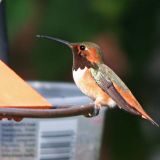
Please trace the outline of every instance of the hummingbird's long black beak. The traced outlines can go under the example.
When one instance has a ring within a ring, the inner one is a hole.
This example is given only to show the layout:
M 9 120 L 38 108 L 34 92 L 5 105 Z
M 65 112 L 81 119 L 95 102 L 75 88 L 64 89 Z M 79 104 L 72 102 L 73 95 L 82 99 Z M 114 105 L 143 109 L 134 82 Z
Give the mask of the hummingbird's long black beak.
M 71 48 L 72 48 L 72 44 L 69 42 L 64 40 L 58 39 L 60 38 L 55 38 L 50 36 L 42 35 L 36 35 L 37 38 L 43 38 L 55 41 L 59 42 L 66 45 Z

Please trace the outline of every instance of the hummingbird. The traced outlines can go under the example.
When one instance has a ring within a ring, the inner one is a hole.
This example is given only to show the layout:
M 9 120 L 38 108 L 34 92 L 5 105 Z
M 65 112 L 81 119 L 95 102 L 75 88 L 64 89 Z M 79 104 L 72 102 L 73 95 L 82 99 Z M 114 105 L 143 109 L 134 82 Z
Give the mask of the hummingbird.
M 50 37 L 52 36 L 41 35 L 37 35 L 38 38 L 43 38 L 59 42 L 67 46 L 71 49 L 73 56 L 73 63 L 72 72 L 74 81 L 78 88 L 86 95 L 91 98 L 94 102 L 94 109 L 93 113 L 89 113 L 87 117 L 92 117 L 98 115 L 99 111 L 100 110 L 102 106 L 106 106 L 110 108 L 117 106 L 121 109 L 122 109 L 135 115 L 137 115 L 149 121 L 153 124 L 157 126 L 159 126 L 144 110 L 140 104 L 129 89 L 124 83 L 112 69 L 106 65 L 104 63 L 102 59 L 102 51 L 100 47 L 96 44 L 91 42 L 80 42 L 72 43 L 58 38 Z

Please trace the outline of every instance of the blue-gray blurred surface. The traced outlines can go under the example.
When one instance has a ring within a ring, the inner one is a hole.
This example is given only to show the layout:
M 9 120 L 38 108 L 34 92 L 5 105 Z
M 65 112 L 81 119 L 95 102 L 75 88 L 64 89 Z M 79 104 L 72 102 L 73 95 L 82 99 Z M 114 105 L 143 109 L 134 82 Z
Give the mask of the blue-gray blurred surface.
M 92 118 L 88 118 L 81 116 L 66 118 L 40 119 L 25 119 L 21 122 L 18 123 L 13 121 L 10 122 L 6 120 L 7 121 L 0 122 L 0 159 L 3 160 L 53 160 L 80 160 L 84 159 L 93 160 L 98 160 L 100 156 L 102 136 L 104 117 L 104 110 L 102 110 L 99 116 Z M 91 102 L 87 97 L 83 96 L 74 84 L 68 83 L 39 82 L 37 81 L 35 82 L 33 81 L 29 84 L 38 91 L 49 101 L 53 104 L 62 105 L 65 101 L 65 104 L 87 104 Z

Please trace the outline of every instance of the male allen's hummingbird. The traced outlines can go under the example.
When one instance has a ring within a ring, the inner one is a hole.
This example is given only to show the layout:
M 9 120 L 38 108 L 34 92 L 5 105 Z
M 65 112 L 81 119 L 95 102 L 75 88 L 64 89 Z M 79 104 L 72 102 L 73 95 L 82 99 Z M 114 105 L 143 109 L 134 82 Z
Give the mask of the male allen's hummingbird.
M 113 107 L 117 105 L 119 108 L 127 111 L 136 115 L 138 115 L 156 125 L 159 126 L 143 109 L 139 103 L 128 88 L 119 77 L 115 74 L 113 70 L 104 64 L 101 56 L 102 52 L 100 48 L 97 44 L 89 42 L 70 43 L 70 42 L 49 36 L 37 35 L 37 37 L 44 38 L 56 41 L 62 43 L 66 45 L 72 50 L 73 56 L 73 68 L 72 70 L 73 74 L 73 78 L 75 82 L 78 87 L 84 94 L 88 96 L 93 100 L 94 100 L 95 108 L 94 112 L 89 114 L 88 116 L 94 116 L 98 114 L 101 107 L 102 106 L 104 106 Z

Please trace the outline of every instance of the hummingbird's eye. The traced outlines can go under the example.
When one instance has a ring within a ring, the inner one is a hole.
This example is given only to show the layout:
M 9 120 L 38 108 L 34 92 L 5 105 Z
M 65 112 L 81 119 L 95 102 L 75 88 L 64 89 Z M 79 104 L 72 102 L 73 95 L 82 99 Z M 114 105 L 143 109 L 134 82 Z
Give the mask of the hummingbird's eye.
M 84 51 L 86 47 L 84 45 L 80 45 L 80 50 L 83 51 Z

